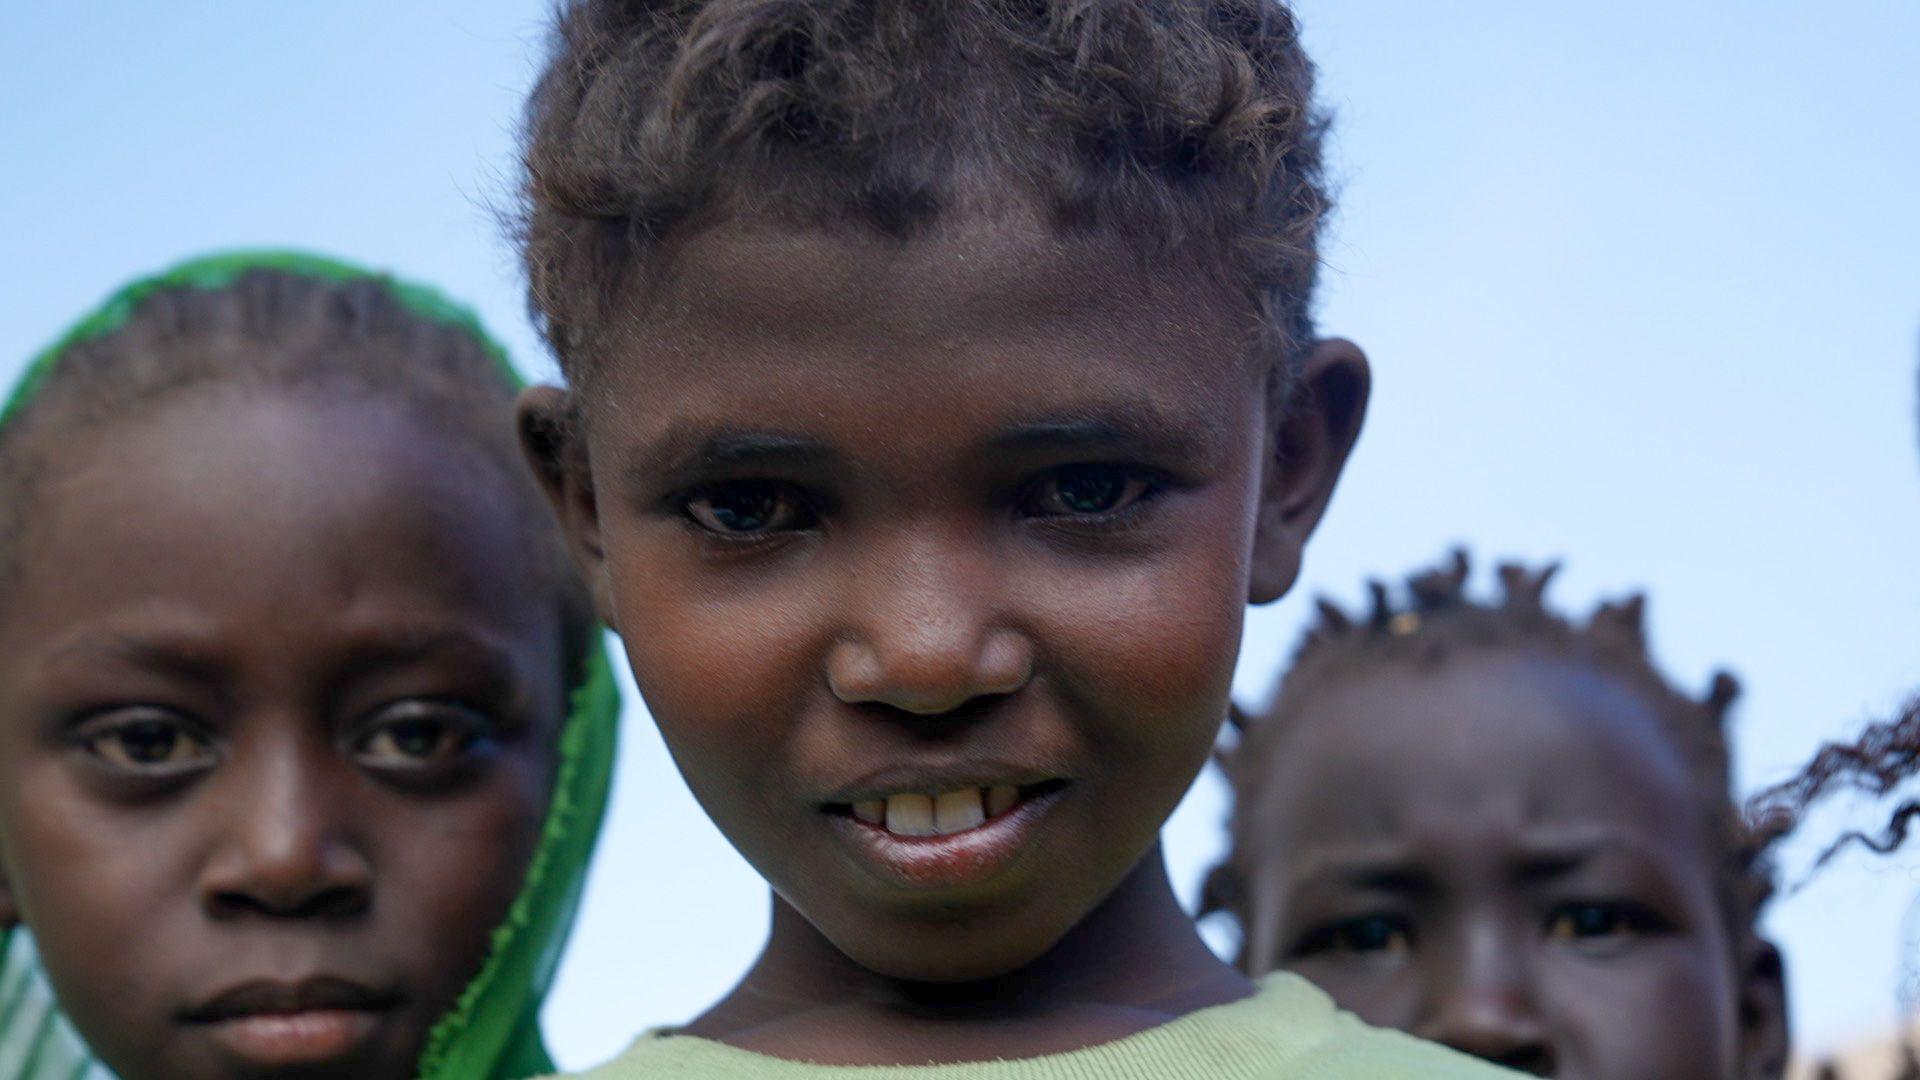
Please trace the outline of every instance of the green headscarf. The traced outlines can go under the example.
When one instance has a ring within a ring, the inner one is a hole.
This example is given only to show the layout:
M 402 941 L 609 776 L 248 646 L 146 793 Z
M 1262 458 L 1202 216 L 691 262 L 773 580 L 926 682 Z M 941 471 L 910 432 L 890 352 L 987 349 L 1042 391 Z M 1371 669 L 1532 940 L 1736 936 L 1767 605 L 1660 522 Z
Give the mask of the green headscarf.
M 610 793 L 620 702 L 602 639 L 596 636 L 579 684 L 571 688 L 569 714 L 560 732 L 558 763 L 550 807 L 524 883 L 503 924 L 494 931 L 488 959 L 452 1009 L 432 1030 L 418 1070 L 422 1080 L 514 1080 L 555 1071 L 539 1031 L 538 1015 L 573 922 Z M 0 429 L 13 419 L 71 347 L 119 330 L 148 296 L 165 289 L 226 289 L 251 270 L 267 269 L 334 282 L 377 280 L 409 310 L 434 322 L 458 328 L 480 342 L 515 385 L 524 385 L 504 352 L 471 311 L 430 288 L 331 259 L 290 251 L 241 251 L 193 259 L 123 287 L 33 359 L 0 410 Z M 0 1078 L 10 1080 L 91 1080 L 108 1076 L 57 1010 L 26 932 L 0 929 Z

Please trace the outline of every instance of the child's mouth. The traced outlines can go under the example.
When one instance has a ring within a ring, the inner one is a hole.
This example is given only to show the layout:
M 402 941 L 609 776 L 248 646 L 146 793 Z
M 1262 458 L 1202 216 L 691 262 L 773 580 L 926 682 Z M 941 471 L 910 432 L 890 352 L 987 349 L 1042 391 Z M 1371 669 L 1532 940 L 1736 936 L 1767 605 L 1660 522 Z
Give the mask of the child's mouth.
M 339 1061 L 370 1039 L 379 1022 L 379 1014 L 365 1010 L 319 1009 L 287 1013 L 264 1013 L 237 1017 L 212 1024 L 211 1033 L 240 1059 L 262 1067 L 287 1068 Z
M 918 888 L 967 885 L 983 881 L 998 872 L 1025 846 L 1024 842 L 1069 784 L 1063 779 L 1023 785 L 964 786 L 934 794 L 904 792 L 825 807 L 843 837 L 889 880 Z
M 950 836 L 974 830 L 1015 810 L 1023 802 L 1050 794 L 1064 786 L 1066 781 L 1052 780 L 1030 785 L 999 785 L 961 788 L 936 795 L 903 793 L 847 804 L 830 804 L 827 811 L 850 817 L 866 825 L 878 828 L 896 838 L 925 838 Z
M 180 1019 L 204 1029 L 238 1059 L 256 1067 L 283 1068 L 320 1065 L 341 1060 L 374 1037 L 385 1015 L 398 1005 L 398 997 L 343 980 L 323 977 L 296 983 L 261 981 L 244 984 L 184 1013 Z

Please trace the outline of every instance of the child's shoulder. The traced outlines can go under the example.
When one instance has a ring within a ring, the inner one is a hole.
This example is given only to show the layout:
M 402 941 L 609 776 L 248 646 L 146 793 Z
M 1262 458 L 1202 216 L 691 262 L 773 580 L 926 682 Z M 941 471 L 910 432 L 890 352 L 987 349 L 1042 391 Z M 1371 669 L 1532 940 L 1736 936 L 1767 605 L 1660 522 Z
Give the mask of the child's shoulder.
M 1386 1077 L 1425 1077 L 1443 1080 L 1487 1080 L 1509 1074 L 1485 1062 L 1397 1031 L 1369 1026 L 1351 1014 L 1340 1011 L 1329 996 L 1298 975 L 1282 972 L 1265 977 L 1256 995 L 1242 1002 L 1195 1014 L 1195 1019 L 1214 1013 L 1214 1022 L 1201 1043 L 1190 1048 L 1199 1070 L 1163 1073 L 1170 1080 L 1219 1075 L 1278 1080 L 1298 1077 L 1316 1080 L 1359 1080 Z
M 1096 1080 L 1281 1080 L 1298 1077 L 1316 1080 L 1355 1080 L 1397 1077 L 1485 1080 L 1509 1074 L 1483 1062 L 1397 1032 L 1372 1028 L 1336 1008 L 1328 997 L 1297 976 L 1279 973 L 1264 980 L 1257 994 L 1242 1001 L 1208 1009 L 1116 1041 L 1068 1053 L 1016 1060 L 921 1066 L 821 1066 L 787 1061 L 664 1030 L 649 1032 L 616 1060 L 575 1076 L 575 1080 L 626 1080 L 669 1075 L 690 1080 Z

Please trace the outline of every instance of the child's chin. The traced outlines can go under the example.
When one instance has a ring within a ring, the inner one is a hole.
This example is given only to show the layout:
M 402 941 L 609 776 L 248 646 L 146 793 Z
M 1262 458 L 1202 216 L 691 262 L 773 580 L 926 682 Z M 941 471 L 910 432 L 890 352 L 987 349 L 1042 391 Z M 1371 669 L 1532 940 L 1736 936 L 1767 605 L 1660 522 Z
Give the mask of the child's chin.
M 1017 911 L 1000 910 L 958 918 L 914 917 L 876 913 L 820 928 L 840 951 L 864 969 L 891 980 L 933 984 L 962 984 L 998 978 L 1021 970 L 1041 959 L 1071 931 L 1077 920 L 1073 912 L 1049 912 L 1037 903 L 1028 903 Z
M 860 942 L 866 948 L 844 951 L 862 967 L 886 978 L 905 982 L 960 985 L 996 979 L 1024 969 L 1044 956 L 1054 942 L 1050 941 L 1025 949 L 1008 948 L 1010 943 L 983 935 L 950 935 L 944 941 L 904 942 L 889 948 L 875 948 L 875 942 Z

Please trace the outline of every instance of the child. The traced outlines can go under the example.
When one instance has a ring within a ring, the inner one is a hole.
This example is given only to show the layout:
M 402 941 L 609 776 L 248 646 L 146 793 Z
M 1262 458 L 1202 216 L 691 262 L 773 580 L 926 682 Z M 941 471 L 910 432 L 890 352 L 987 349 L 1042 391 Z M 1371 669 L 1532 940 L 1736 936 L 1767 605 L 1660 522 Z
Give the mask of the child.
M 1475 1075 L 1474 1063 L 1399 1035 L 1363 1029 L 1296 977 L 1253 984 L 1211 955 L 1169 889 L 1157 832 L 1208 756 L 1225 711 L 1245 606 L 1284 594 L 1361 424 L 1368 369 L 1352 344 L 1314 339 L 1308 313 L 1323 198 L 1310 70 L 1285 9 L 1263 0 L 896 4 L 582 1 L 569 6 L 529 115 L 524 247 L 536 310 L 573 386 L 523 396 L 521 430 L 606 619 L 622 630 L 643 693 L 694 795 L 774 891 L 767 947 L 733 992 L 677 1032 L 649 1035 L 600 1077 L 1322 1077 Z
M 1730 797 L 1725 717 L 1738 689 L 1730 676 L 1719 674 L 1702 702 L 1673 689 L 1647 654 L 1640 597 L 1604 606 L 1582 627 L 1549 610 L 1542 595 L 1553 572 L 1502 567 L 1505 599 L 1486 606 L 1466 598 L 1467 557 L 1457 553 L 1451 567 L 1412 578 L 1410 605 L 1396 606 L 1377 582 L 1371 617 L 1355 621 L 1325 601 L 1270 709 L 1251 722 L 1227 767 L 1237 793 L 1229 860 L 1209 878 L 1209 901 L 1230 911 L 1244 930 L 1241 966 L 1253 975 L 1281 966 L 1305 975 L 1364 1020 L 1412 1032 L 1524 1072 L 1585 1079 L 1778 1077 L 1787 1057 L 1781 958 L 1755 927 L 1772 885 Z
M 316 257 L 266 252 L 199 259 L 122 290 L 33 363 L 0 422 L 0 953 L 0 1075 L 77 1077 L 92 1054 L 125 1080 L 254 1076 L 521 1077 L 550 1070 L 535 1017 L 572 915 L 607 794 L 617 705 L 589 604 L 518 455 L 509 418 L 518 380 L 471 315 L 428 290 Z M 52 1010 L 37 970 L 41 963 L 73 1029 Z

